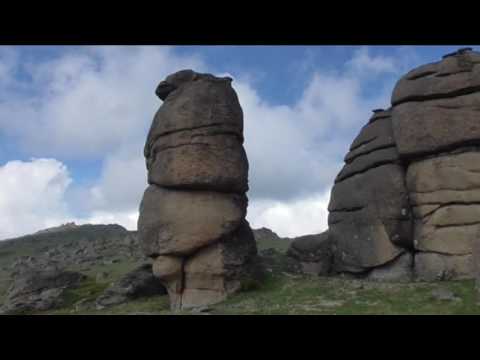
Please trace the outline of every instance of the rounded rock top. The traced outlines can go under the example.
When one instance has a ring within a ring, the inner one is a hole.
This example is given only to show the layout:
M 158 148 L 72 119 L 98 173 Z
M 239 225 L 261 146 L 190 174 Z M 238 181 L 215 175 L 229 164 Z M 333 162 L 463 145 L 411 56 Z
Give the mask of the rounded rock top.
M 477 91 L 480 86 L 480 52 L 475 51 L 471 48 L 462 48 L 454 52 L 444 55 L 440 61 L 422 65 L 410 71 L 406 75 L 402 76 L 395 86 L 392 95 L 391 102 L 393 106 L 410 101 L 422 101 L 431 99 L 446 98 L 459 94 Z
M 199 73 L 194 71 L 190 69 L 185 69 L 176 72 L 167 76 L 157 87 L 155 93 L 160 99 L 164 101 L 170 93 L 188 83 L 193 81 L 197 81 L 202 80 L 202 81 L 221 82 L 226 82 L 230 83 L 234 80 L 230 77 L 217 77 L 211 74 L 207 73 Z

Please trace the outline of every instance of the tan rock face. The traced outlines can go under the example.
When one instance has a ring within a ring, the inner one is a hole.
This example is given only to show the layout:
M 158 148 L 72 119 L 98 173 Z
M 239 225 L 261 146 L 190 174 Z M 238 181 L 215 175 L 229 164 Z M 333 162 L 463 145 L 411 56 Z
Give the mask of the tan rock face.
M 433 97 L 450 97 L 460 93 L 474 89 L 480 86 L 480 54 L 476 52 L 466 52 L 445 58 L 442 61 L 421 66 L 411 71 L 400 79 L 393 91 L 391 102 L 395 106 L 406 101 L 423 100 L 430 99 Z
M 350 147 L 350 151 L 345 157 L 346 164 L 337 177 L 331 195 L 329 206 L 329 236 L 334 245 L 334 267 L 336 271 L 364 272 L 392 261 L 405 251 L 405 247 L 412 246 L 412 228 L 407 190 L 405 186 L 405 173 L 401 165 L 397 164 L 400 159 L 394 142 L 391 122 L 390 111 L 375 111 L 368 124 L 364 126 Z
M 244 149 L 238 137 L 234 135 L 210 134 L 200 135 L 193 131 L 188 131 L 189 136 L 182 140 L 170 139 L 179 134 L 178 133 L 162 137 L 154 143 L 152 152 L 155 154 L 151 164 L 148 179 L 150 183 L 161 186 L 191 189 L 220 191 L 242 193 L 248 191 L 248 160 Z
M 164 102 L 156 114 L 148 135 L 144 150 L 150 186 L 146 189 L 141 203 L 138 224 L 139 239 L 145 254 L 154 258 L 153 272 L 167 288 L 172 309 L 180 309 L 213 304 L 224 300 L 229 294 L 241 290 L 244 280 L 252 281 L 258 274 L 256 260 L 256 245 L 249 225 L 245 218 L 248 200 L 245 193 L 248 189 L 248 161 L 243 145 L 243 113 L 229 78 L 217 78 L 209 74 L 199 74 L 187 69 L 166 77 L 156 89 L 156 93 Z
M 203 128 L 219 129 L 224 132 L 231 132 L 243 138 L 243 113 L 236 94 L 231 85 L 231 79 L 225 78 L 223 79 L 197 73 L 197 79 L 185 82 L 177 87 L 174 91 L 170 93 L 156 114 L 149 133 L 145 149 L 145 154 L 148 159 L 151 145 L 161 136 L 179 131 Z
M 246 214 L 247 200 L 244 195 L 222 193 L 202 191 L 189 191 L 171 190 L 150 185 L 145 192 L 140 209 L 140 216 L 138 221 L 139 235 L 142 240 L 142 245 L 145 253 L 150 256 L 165 255 L 190 255 L 198 249 L 214 242 L 233 231 L 240 225 Z
M 473 278 L 473 263 L 472 255 L 449 255 L 426 252 L 421 252 L 416 254 L 415 253 L 414 272 L 414 276 L 417 281 L 432 281 Z
M 399 153 L 403 156 L 410 156 L 434 153 L 470 142 L 480 140 L 480 124 L 478 120 L 480 108 L 480 92 L 451 98 L 402 103 L 393 108 L 393 129 Z
M 203 248 L 185 260 L 183 271 L 184 280 L 182 293 L 177 308 L 188 308 L 203 305 L 213 304 L 224 300 L 231 294 L 241 290 L 244 285 L 261 277 L 261 269 L 256 259 L 257 250 L 253 234 L 246 220 L 236 231 L 217 242 Z
M 450 155 L 441 156 L 412 163 L 408 168 L 407 175 L 407 186 L 410 192 L 419 193 L 429 193 L 445 191 L 464 191 L 480 189 L 480 152 L 474 151 Z
M 465 152 L 457 154 L 441 156 L 411 163 L 407 171 L 407 186 L 409 190 L 412 204 L 416 205 L 415 210 L 416 218 L 414 236 L 415 248 L 422 251 L 427 251 L 453 255 L 464 255 L 471 254 L 473 241 L 475 240 L 480 229 L 480 206 L 476 200 L 480 194 L 480 152 Z
M 155 258 L 153 264 L 152 269 L 154 276 L 160 279 L 167 289 L 170 297 L 176 298 L 180 297 L 183 290 L 184 285 L 183 280 L 183 259 L 179 257 L 171 256 L 159 256 Z
M 414 255 L 413 269 L 417 280 L 457 279 L 473 276 L 472 259 L 475 243 L 480 234 L 480 53 L 465 48 L 445 56 L 441 61 L 419 67 L 409 72 L 397 82 L 392 95 L 392 109 L 377 110 L 352 143 L 345 159 L 345 165 L 336 178 L 329 205 L 329 236 L 333 241 L 336 271 L 360 272 L 370 277 L 393 278 L 398 275 L 395 269 L 403 268 L 403 275 L 408 273 L 405 266 Z M 403 266 L 395 266 L 397 260 Z

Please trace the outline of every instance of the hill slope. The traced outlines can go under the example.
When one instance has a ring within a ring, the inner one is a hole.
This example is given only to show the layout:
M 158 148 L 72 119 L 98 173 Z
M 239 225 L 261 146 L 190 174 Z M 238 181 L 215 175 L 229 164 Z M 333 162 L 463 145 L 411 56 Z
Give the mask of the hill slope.
M 270 230 L 263 228 L 254 231 L 260 253 L 267 269 L 267 278 L 261 286 L 232 297 L 227 301 L 207 309 L 209 314 L 480 314 L 480 307 L 475 304 L 474 281 L 466 281 L 430 283 L 377 283 L 348 278 L 307 276 L 297 272 L 294 261 L 284 255 L 292 239 L 283 239 Z M 64 267 L 70 270 L 79 271 L 87 276 L 78 288 L 66 291 L 63 308 L 42 312 L 48 314 L 170 314 L 167 296 L 155 296 L 133 300 L 123 304 L 99 309 L 91 305 L 109 286 L 123 275 L 149 260 L 141 254 L 135 232 L 131 232 L 118 225 L 83 225 L 45 231 L 15 239 L 0 242 L 0 305 L 13 278 L 32 268 Z

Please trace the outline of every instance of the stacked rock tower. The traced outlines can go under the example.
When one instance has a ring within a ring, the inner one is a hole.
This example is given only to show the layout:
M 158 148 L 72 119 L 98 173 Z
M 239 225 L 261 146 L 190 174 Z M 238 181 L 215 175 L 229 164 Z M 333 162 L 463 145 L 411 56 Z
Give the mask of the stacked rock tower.
M 232 78 L 219 78 L 209 74 L 202 74 L 189 70 L 182 70 L 167 77 L 156 89 L 157 96 L 164 101 L 155 116 L 148 135 L 144 151 L 148 173 L 148 186 L 141 201 L 138 225 L 139 237 L 144 253 L 154 259 L 153 272 L 164 284 L 168 290 L 172 309 L 179 309 L 212 304 L 222 301 L 230 294 L 240 290 L 245 284 L 258 276 L 257 248 L 252 231 L 246 219 L 248 182 L 248 161 L 243 145 L 243 113 L 236 94 L 231 85 Z
M 346 164 L 336 179 L 329 206 L 329 235 L 335 246 L 335 263 L 338 271 L 365 273 L 384 268 L 401 268 L 410 272 L 413 278 L 427 281 L 447 279 L 474 278 L 474 268 L 472 256 L 474 241 L 480 237 L 480 54 L 467 48 L 444 56 L 441 61 L 421 66 L 409 72 L 398 81 L 393 91 L 390 109 L 374 111 L 374 115 L 353 142 L 345 159 Z

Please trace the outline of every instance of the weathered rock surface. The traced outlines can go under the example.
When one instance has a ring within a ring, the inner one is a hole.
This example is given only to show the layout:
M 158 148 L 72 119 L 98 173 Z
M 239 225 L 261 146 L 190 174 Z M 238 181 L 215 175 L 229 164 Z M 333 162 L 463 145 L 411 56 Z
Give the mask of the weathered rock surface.
M 405 171 L 399 163 L 399 157 L 394 141 L 390 115 L 390 111 L 376 110 L 369 122 L 361 131 L 350 147 L 350 151 L 345 157 L 346 164 L 337 177 L 331 195 L 329 206 L 329 232 L 334 250 L 334 271 L 363 272 L 391 261 L 405 251 L 404 247 L 412 247 L 411 228 L 411 216 L 407 190 L 405 186 Z
M 166 135 L 159 139 L 153 146 L 152 151 L 155 157 L 152 161 L 148 177 L 149 183 L 167 187 L 183 188 L 193 190 L 209 190 L 240 193 L 248 191 L 248 160 L 240 139 L 236 135 L 217 133 L 211 130 L 199 129 Z
M 167 189 L 155 186 L 149 186 L 145 192 L 140 208 L 140 216 L 138 222 L 138 230 L 144 253 L 149 256 L 168 255 L 188 255 L 200 248 L 215 242 L 223 236 L 232 232 L 239 226 L 246 214 L 247 200 L 245 195 L 222 193 L 206 191 L 191 191 Z
M 480 110 L 480 92 L 451 98 L 417 102 L 409 102 L 398 105 L 393 108 L 393 127 L 399 153 L 403 156 L 409 157 L 430 154 L 468 143 L 480 143 L 480 125 L 478 121 Z
M 133 299 L 144 297 L 159 295 L 164 295 L 167 293 L 165 288 L 157 277 L 154 276 L 152 272 L 152 264 L 145 264 L 130 272 L 125 275 L 116 282 L 106 289 L 104 293 L 97 299 L 96 303 L 97 307 L 104 307 L 123 303 Z
M 415 254 L 414 276 L 417 281 L 428 281 L 451 280 L 473 278 L 473 260 L 471 254 L 465 255 L 448 255 L 429 252 L 420 252 Z
M 302 267 L 304 273 L 315 275 L 327 275 L 332 271 L 333 260 L 332 245 L 328 235 L 328 231 L 315 235 L 308 235 L 295 238 L 288 249 L 287 255 L 299 261 Z
M 392 95 L 392 108 L 385 110 L 378 109 L 353 142 L 345 159 L 345 165 L 336 178 L 329 206 L 329 234 L 333 241 L 335 270 L 361 273 L 373 278 L 409 277 L 407 269 L 412 269 L 416 279 L 426 281 L 472 277 L 472 246 L 480 231 L 480 123 L 478 117 L 480 106 L 480 54 L 469 49 L 462 49 L 444 57 L 441 61 L 414 69 L 398 81 Z M 411 260 L 414 251 L 415 256 L 411 267 L 406 266 Z
M 441 61 L 421 66 L 409 72 L 399 80 L 393 91 L 391 101 L 394 106 L 408 101 L 423 101 L 438 98 L 446 98 L 455 96 L 466 93 L 477 91 L 480 86 L 480 56 L 479 52 L 468 51 L 461 52 L 443 59 Z
M 243 146 L 243 113 L 236 94 L 232 87 L 230 78 L 217 78 L 208 74 L 199 74 L 188 70 L 168 76 L 161 86 L 174 90 L 166 94 L 164 102 L 156 114 L 148 135 L 144 151 L 149 172 L 149 183 L 161 186 L 172 186 L 190 189 L 201 189 L 231 192 L 246 192 L 248 188 L 248 162 Z
M 254 236 L 246 220 L 238 229 L 238 230 L 221 241 L 204 248 L 186 261 L 184 268 L 184 288 L 181 301 L 183 309 L 220 302 L 229 295 L 251 286 L 251 282 L 260 281 L 262 276 L 262 269 L 258 259 Z
M 408 247 L 411 243 L 411 225 L 408 198 L 408 194 L 405 187 L 403 170 L 399 165 L 392 164 L 373 168 L 365 173 L 357 175 L 336 183 L 332 191 L 329 207 L 329 234 L 335 246 L 335 267 L 337 271 L 344 271 L 361 272 L 367 269 L 384 264 L 395 258 L 405 250 L 401 246 Z
M 390 262 L 379 267 L 374 268 L 368 275 L 367 278 L 368 280 L 380 282 L 409 282 L 413 280 L 413 267 L 414 263 L 412 254 L 407 252 L 401 255 Z
M 42 271 L 36 270 L 15 278 L 13 283 L 8 291 L 6 300 L 0 311 L 0 313 L 7 314 L 12 314 L 35 311 L 44 311 L 60 307 L 64 302 L 63 296 L 66 289 L 75 288 L 85 279 L 85 275 L 76 272 L 56 270 Z
M 222 127 L 222 130 L 228 130 L 243 138 L 243 113 L 236 93 L 231 84 L 232 79 L 228 77 L 219 78 L 209 74 L 200 74 L 188 69 L 171 75 L 161 82 L 157 90 L 157 96 L 160 88 L 169 86 L 174 89 L 164 96 L 164 101 L 155 116 L 147 138 L 146 149 L 146 157 L 148 158 L 150 147 L 159 136 L 177 131 L 205 127 Z
M 164 102 L 156 114 L 149 132 L 144 150 L 150 185 L 145 192 L 140 207 L 138 230 L 143 252 L 154 259 L 153 273 L 167 287 L 172 309 L 179 309 L 210 305 L 223 300 L 230 294 L 241 290 L 243 283 L 256 280 L 258 264 L 256 245 L 251 229 L 245 219 L 248 200 L 245 193 L 248 189 L 248 161 L 243 145 L 243 112 L 231 84 L 232 79 L 215 77 L 209 74 L 199 74 L 187 69 L 168 76 L 157 88 L 156 93 Z

